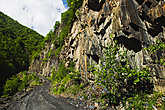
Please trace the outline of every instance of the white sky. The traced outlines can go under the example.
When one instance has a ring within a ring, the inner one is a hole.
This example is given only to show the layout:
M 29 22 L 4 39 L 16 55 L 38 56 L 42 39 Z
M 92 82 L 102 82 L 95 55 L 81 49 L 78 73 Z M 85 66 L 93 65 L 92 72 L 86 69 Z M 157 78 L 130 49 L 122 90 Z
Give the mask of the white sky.
M 61 13 L 65 11 L 66 10 L 63 4 L 62 0 L 0 0 L 0 11 L 11 17 L 16 20 L 20 23 L 28 27 L 33 29 L 41 34 L 45 36 L 53 27 L 55 23 L 55 21 L 60 21 L 61 17 Z

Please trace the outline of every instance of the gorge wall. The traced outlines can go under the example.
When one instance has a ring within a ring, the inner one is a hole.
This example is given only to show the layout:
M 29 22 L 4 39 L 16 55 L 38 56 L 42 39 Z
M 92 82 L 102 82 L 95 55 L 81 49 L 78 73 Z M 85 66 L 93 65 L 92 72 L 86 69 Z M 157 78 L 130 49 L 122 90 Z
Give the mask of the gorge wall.
M 127 55 L 128 59 L 131 63 L 130 65 L 134 68 L 138 67 L 139 69 L 149 67 L 151 71 L 155 81 L 156 89 L 161 90 L 165 87 L 165 64 L 164 66 L 165 58 L 165 50 L 164 46 L 165 40 L 165 1 L 161 0 L 84 0 L 82 6 L 76 11 L 75 16 L 76 16 L 73 23 L 69 34 L 66 36 L 64 44 L 61 51 L 58 56 L 55 55 L 51 52 L 57 51 L 55 48 L 55 44 L 51 42 L 47 42 L 45 48 L 42 50 L 40 56 L 36 57 L 29 68 L 30 71 L 39 73 L 45 76 L 50 76 L 53 70 L 58 70 L 58 65 L 61 61 L 65 62 L 66 68 L 73 61 L 75 65 L 75 69 L 81 73 L 82 78 L 87 79 L 93 76 L 88 72 L 88 68 L 92 65 L 99 67 L 101 60 L 104 56 L 104 51 L 108 46 L 109 44 L 113 44 L 115 39 L 120 46 L 120 50 L 127 51 Z M 56 35 L 59 35 L 60 31 L 60 28 L 56 31 Z M 154 46 L 159 46 L 158 50 L 154 50 Z M 151 52 L 152 48 L 155 52 Z

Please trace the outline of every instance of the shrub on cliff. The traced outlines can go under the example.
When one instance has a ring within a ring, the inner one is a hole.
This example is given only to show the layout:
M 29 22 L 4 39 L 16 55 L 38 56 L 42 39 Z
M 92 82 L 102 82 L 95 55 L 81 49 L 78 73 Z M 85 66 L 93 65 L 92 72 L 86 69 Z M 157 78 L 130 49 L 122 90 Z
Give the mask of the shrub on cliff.
M 83 0 L 67 0 L 68 6 L 73 9 L 75 10 L 79 8 L 82 4 L 83 2 Z
M 67 0 L 67 1 L 69 8 L 67 11 L 61 14 L 61 31 L 58 37 L 57 35 L 55 38 L 54 44 L 55 44 L 56 51 L 57 49 L 56 56 L 60 53 L 61 49 L 64 44 L 64 40 L 68 35 L 69 31 L 70 32 L 73 22 L 75 18 L 75 14 L 77 9 L 80 8 L 81 4 L 82 5 L 83 0 Z M 58 21 L 54 27 L 56 28 L 56 25 L 59 25 Z
M 130 104 L 128 105 L 131 106 L 135 106 L 135 110 L 137 106 L 132 103 L 133 100 L 130 101 L 131 97 L 134 99 L 134 96 L 140 97 L 140 99 L 137 98 L 138 102 L 139 101 L 147 94 L 151 94 L 153 91 L 153 86 L 151 74 L 147 68 L 140 70 L 137 68 L 132 68 L 128 60 L 126 51 L 120 51 L 118 46 L 116 45 L 110 45 L 110 46 L 105 52 L 105 56 L 99 69 L 96 68 L 92 70 L 96 70 L 94 73 L 96 77 L 95 79 L 96 85 L 101 87 L 102 89 L 103 87 L 104 92 L 100 93 L 102 94 L 101 97 L 102 100 L 106 100 L 109 105 L 112 106 L 117 106 L 121 104 L 121 103 L 125 106 L 126 103 Z M 143 107 L 142 104 L 141 107 Z M 143 102 L 146 103 L 148 102 Z

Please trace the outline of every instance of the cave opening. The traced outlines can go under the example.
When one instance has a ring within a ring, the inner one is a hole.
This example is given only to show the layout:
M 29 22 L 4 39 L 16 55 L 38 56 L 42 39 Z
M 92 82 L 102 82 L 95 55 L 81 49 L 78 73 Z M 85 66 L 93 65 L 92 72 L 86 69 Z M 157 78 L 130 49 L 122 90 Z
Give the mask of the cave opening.
M 89 54 L 87 54 L 88 58 L 90 58 L 91 56 L 92 60 L 93 60 L 98 64 L 99 63 L 99 59 L 100 59 L 98 55 L 94 54 L 95 55 Z
M 101 2 L 98 1 L 100 0 L 88 0 L 88 6 L 90 10 L 91 8 L 91 10 L 99 12 L 100 11 L 102 7 L 105 2 L 105 0 L 101 0 Z
M 117 41 L 118 46 L 119 45 L 122 45 L 129 50 L 132 50 L 136 53 L 142 50 L 142 45 L 141 41 L 136 39 L 137 38 L 131 37 L 133 38 L 128 38 L 123 35 L 121 35 L 119 36 L 114 38 L 114 39 L 112 40 Z

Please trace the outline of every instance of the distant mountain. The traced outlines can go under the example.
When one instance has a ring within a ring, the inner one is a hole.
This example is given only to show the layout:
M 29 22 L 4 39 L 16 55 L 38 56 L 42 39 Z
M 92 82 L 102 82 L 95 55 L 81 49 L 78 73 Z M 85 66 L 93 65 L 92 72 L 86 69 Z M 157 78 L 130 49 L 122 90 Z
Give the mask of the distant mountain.
M 42 46 L 38 45 L 43 41 L 44 37 L 31 29 L 28 28 L 20 24 L 16 21 L 4 14 L 5 13 L 0 12 L 0 86 L 1 88 L 7 78 L 12 75 L 21 71 L 27 70 L 31 60 L 31 58 L 34 52 L 36 52 Z

